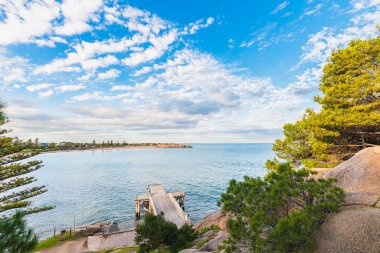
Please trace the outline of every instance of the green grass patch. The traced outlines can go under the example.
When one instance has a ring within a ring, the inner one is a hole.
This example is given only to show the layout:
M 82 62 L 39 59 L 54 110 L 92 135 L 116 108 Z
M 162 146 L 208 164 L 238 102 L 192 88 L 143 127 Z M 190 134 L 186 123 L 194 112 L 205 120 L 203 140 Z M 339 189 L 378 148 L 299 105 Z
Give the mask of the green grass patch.
M 48 249 L 55 246 L 60 244 L 66 241 L 74 239 L 73 237 L 70 237 L 70 233 L 68 232 L 66 232 L 64 240 L 60 240 L 60 235 L 56 235 L 55 237 L 51 237 L 47 239 L 40 241 L 34 249 L 33 252 Z
M 215 232 L 220 231 L 220 227 L 216 225 L 211 225 L 213 226 L 207 227 L 202 228 L 199 232 L 199 235 L 202 235 L 211 230 Z
M 213 238 L 210 237 L 206 238 L 206 239 L 202 241 L 197 244 L 197 248 L 198 246 L 199 248 L 203 246 L 207 243 Z

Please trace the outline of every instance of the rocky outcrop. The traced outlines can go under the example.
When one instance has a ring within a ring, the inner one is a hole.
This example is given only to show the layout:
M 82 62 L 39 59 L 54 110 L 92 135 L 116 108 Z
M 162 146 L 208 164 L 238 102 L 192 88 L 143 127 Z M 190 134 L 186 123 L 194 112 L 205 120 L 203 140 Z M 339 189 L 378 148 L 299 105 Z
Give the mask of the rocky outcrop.
M 210 214 L 201 220 L 196 223 L 193 228 L 197 231 L 199 231 L 207 227 L 217 226 L 218 227 L 223 231 L 227 231 L 226 228 L 226 222 L 227 218 L 226 215 L 219 210 Z
M 374 208 L 361 205 L 356 206 L 351 206 L 342 208 L 339 213 L 332 215 L 325 221 L 317 235 L 317 244 L 314 253 L 335 253 L 339 252 L 352 253 L 380 253 L 380 208 Z
M 200 235 L 193 243 L 194 246 L 192 248 L 181 251 L 180 253 L 191 253 L 214 252 L 223 252 L 222 248 L 224 241 L 228 239 L 228 235 L 226 225 L 227 216 L 219 210 L 215 212 L 210 214 L 195 224 L 193 227 Z
M 354 253 L 376 253 L 380 252 L 380 207 L 380 177 L 380 147 L 373 147 L 364 149 L 348 160 L 340 164 L 331 170 L 324 174 L 323 178 L 333 178 L 337 179 L 336 184 L 346 191 L 344 207 L 337 213 L 332 215 L 325 221 L 316 237 L 317 241 L 317 245 L 315 253 L 333 253 L 337 252 Z
M 316 248 L 314 253 L 336 253 L 340 252 L 351 253 L 380 253 L 380 152 L 380 147 L 373 147 L 364 149 L 348 160 L 331 169 L 314 169 L 319 173 L 313 177 L 318 178 L 333 178 L 337 179 L 336 184 L 343 189 L 346 193 L 345 201 L 344 205 L 338 213 L 330 215 L 316 235 Z M 216 252 L 221 251 L 220 247 L 228 237 L 226 229 L 226 223 L 227 217 L 220 210 L 207 216 L 199 222 L 195 224 L 194 229 L 198 232 L 214 226 L 221 228 L 219 232 L 210 230 L 195 240 L 193 248 L 182 251 L 184 253 Z
M 322 176 L 325 178 L 337 178 L 337 185 L 349 193 L 352 192 L 364 192 L 369 193 L 376 194 L 380 195 L 380 147 L 370 147 L 362 150 L 356 154 L 348 160 L 343 162 Z

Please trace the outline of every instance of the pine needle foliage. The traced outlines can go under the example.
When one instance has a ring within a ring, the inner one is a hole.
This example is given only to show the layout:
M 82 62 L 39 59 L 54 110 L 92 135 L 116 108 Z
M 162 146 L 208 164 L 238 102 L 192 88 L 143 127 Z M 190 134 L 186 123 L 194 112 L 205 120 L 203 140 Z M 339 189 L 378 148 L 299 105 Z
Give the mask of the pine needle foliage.
M 37 237 L 34 236 L 33 230 L 27 227 L 26 222 L 24 218 L 24 214 L 20 212 L 16 212 L 13 216 L 6 216 L 0 217 L 0 252 L 7 253 L 23 253 L 32 251 L 35 246 L 37 245 L 38 241 Z
M 31 198 L 41 194 L 48 190 L 43 186 L 29 186 L 37 180 L 28 174 L 41 168 L 42 166 L 41 161 L 33 161 L 23 162 L 23 160 L 31 157 L 37 154 L 36 152 L 22 152 L 26 148 L 24 143 L 17 138 L 5 136 L 10 130 L 4 129 L 0 129 L 0 252 L 9 253 L 19 253 L 30 252 L 37 244 L 38 240 L 31 229 L 27 227 L 24 216 L 28 214 L 44 211 L 52 208 L 52 206 L 33 207 Z M 4 112 L 4 104 L 0 102 L 0 127 L 8 122 Z
M 266 162 L 269 172 L 263 179 L 246 177 L 240 182 L 231 180 L 227 189 L 222 195 L 219 204 L 224 212 L 230 213 L 230 217 L 227 222 L 227 227 L 230 236 L 228 243 L 227 252 L 233 252 L 248 251 L 257 253 L 308 252 L 314 247 L 313 236 L 327 216 L 331 213 L 336 212 L 343 202 L 344 194 L 343 190 L 333 185 L 334 179 L 315 179 L 310 176 L 314 173 L 308 169 L 293 170 L 289 163 L 280 163 L 275 160 Z
M 139 247 L 138 251 L 139 253 L 158 252 L 178 252 L 187 246 L 196 238 L 196 234 L 190 225 L 184 224 L 179 230 L 174 223 L 166 221 L 163 216 L 163 214 L 156 216 L 152 214 L 146 214 L 144 218 L 144 222 L 137 225 L 136 230 L 136 236 L 135 241 Z
M 307 167 L 331 167 L 349 158 L 362 149 L 371 146 L 380 145 L 380 35 L 375 38 L 364 40 L 352 40 L 346 48 L 335 50 L 331 55 L 323 70 L 323 75 L 320 82 L 320 90 L 323 95 L 315 97 L 315 101 L 321 105 L 321 112 L 316 112 L 308 108 L 303 119 L 293 124 L 284 124 L 284 138 L 275 142 L 273 149 L 279 157 L 295 165 L 303 165 Z
M 43 163 L 40 161 L 33 161 L 23 162 L 23 160 L 36 155 L 36 152 L 23 152 L 25 145 L 17 138 L 5 136 L 10 130 L 2 129 L 0 131 L 0 214 L 6 212 L 11 214 L 13 210 L 17 210 L 25 214 L 29 214 L 51 209 L 51 206 L 36 207 L 32 207 L 32 202 L 30 199 L 47 191 L 46 186 L 40 186 L 26 187 L 37 180 L 34 177 L 26 175 L 41 168 Z M 0 126 L 2 126 L 8 122 L 4 112 L 4 104 L 0 102 Z M 17 188 L 23 189 L 17 191 Z

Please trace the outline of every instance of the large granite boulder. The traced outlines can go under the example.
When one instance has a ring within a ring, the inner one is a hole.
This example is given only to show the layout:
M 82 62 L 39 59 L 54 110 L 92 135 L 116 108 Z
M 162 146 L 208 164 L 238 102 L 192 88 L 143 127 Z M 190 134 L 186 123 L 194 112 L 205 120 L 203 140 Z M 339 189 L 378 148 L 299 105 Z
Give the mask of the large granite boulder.
M 317 241 L 317 245 L 314 253 L 336 253 L 340 252 L 349 253 L 380 253 L 380 209 L 361 205 L 357 205 L 355 206 L 351 206 L 345 207 L 338 213 L 331 215 L 323 224 L 316 237 Z
M 362 150 L 356 154 L 348 160 L 343 162 L 322 176 L 325 178 L 337 178 L 337 185 L 349 193 L 352 192 L 363 192 L 375 194 L 380 195 L 380 147 L 371 147 Z
M 317 245 L 315 253 L 333 253 L 337 252 L 354 253 L 380 253 L 380 207 L 380 169 L 380 147 L 370 147 L 359 152 L 347 161 L 343 162 L 322 176 L 325 178 L 336 178 L 338 186 L 345 190 L 346 194 L 344 207 L 337 213 L 331 215 L 323 224 L 316 237 Z

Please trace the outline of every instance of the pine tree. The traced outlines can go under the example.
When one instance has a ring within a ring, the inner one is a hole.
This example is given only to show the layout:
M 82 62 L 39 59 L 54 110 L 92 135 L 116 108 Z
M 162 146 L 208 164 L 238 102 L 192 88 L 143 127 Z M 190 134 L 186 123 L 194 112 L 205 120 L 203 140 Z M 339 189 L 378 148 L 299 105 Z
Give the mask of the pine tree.
M 46 186 L 39 186 L 27 187 L 22 190 L 16 191 L 14 190 L 22 186 L 26 186 L 36 181 L 35 177 L 29 176 L 23 176 L 29 173 L 37 170 L 42 167 L 42 161 L 33 161 L 23 162 L 21 161 L 36 155 L 36 152 L 23 152 L 25 146 L 20 144 L 14 137 L 3 136 L 11 130 L 1 129 L 0 132 L 0 195 L 1 193 L 0 202 L 0 213 L 13 213 L 14 210 L 20 211 L 24 214 L 34 213 L 50 209 L 53 207 L 51 206 L 33 207 L 30 199 L 47 191 Z M 0 103 L 0 126 L 4 125 L 8 121 L 4 113 L 4 105 Z
M 0 252 L 18 253 L 23 252 L 30 252 L 36 246 L 38 242 L 38 238 L 34 236 L 32 229 L 26 227 L 26 222 L 24 216 L 21 212 L 17 212 L 14 216 L 6 216 L 0 217 Z
M 321 106 L 321 112 L 316 112 L 308 108 L 303 119 L 293 124 L 285 124 L 284 129 L 284 139 L 275 141 L 273 149 L 278 156 L 294 164 L 302 164 L 308 167 L 331 167 L 349 158 L 360 150 L 369 146 L 380 145 L 380 35 L 375 38 L 366 40 L 354 40 L 345 48 L 334 51 L 324 69 L 320 87 L 323 96 L 314 98 Z

